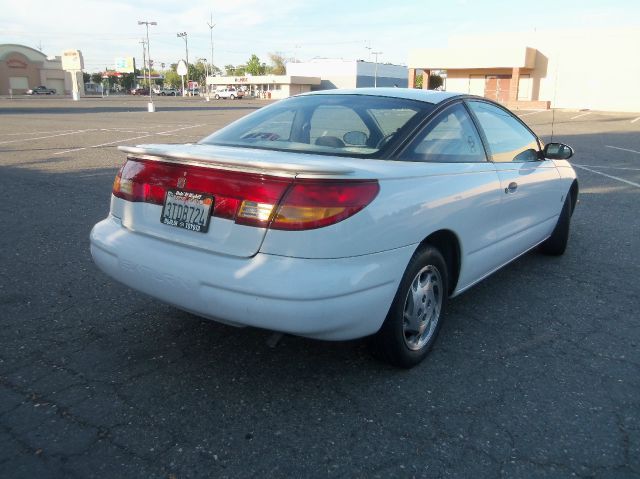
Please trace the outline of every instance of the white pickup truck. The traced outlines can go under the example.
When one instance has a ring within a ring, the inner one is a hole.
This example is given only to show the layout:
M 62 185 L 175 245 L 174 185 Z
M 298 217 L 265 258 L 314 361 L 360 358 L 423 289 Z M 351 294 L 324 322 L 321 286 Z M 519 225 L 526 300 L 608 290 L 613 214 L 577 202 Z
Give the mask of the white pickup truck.
M 244 95 L 244 91 L 233 88 L 222 88 L 216 90 L 214 96 L 216 100 L 223 98 L 224 99 L 242 99 Z

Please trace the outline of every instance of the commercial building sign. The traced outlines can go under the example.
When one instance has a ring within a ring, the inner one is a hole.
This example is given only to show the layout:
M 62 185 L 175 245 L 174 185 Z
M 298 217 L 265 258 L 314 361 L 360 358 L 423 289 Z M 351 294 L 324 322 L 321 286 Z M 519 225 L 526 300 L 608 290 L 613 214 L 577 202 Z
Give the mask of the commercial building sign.
M 115 59 L 115 71 L 123 73 L 134 73 L 135 69 L 135 62 L 134 57 L 120 57 Z
M 62 66 L 63 70 L 68 71 L 79 71 L 84 69 L 84 64 L 82 54 L 79 50 L 64 50 L 61 60 L 62 60 Z
M 11 58 L 6 61 L 6 63 L 7 67 L 12 68 L 26 69 L 28 65 L 27 63 L 19 59 L 15 58 Z

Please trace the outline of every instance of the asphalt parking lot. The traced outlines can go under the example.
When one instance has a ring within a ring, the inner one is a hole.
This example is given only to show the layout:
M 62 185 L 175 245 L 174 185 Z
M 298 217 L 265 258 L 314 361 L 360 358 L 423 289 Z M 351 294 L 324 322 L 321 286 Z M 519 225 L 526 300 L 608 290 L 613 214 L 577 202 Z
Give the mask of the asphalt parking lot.
M 117 145 L 192 142 L 265 104 L 257 100 L 205 102 L 199 99 L 166 98 L 157 101 L 157 113 L 146 112 L 146 98 L 114 98 L 74 101 L 58 98 L 0 99 L 0 478 L 97 477 L 191 478 L 196 477 L 395 477 L 530 478 L 573 477 L 626 478 L 640 476 L 640 114 L 579 111 L 516 112 L 548 141 L 553 130 L 554 139 L 573 145 L 581 190 L 567 253 L 560 259 L 529 253 L 451 302 L 437 345 L 426 362 L 409 371 L 394 369 L 369 357 L 364 341 L 331 343 L 286 336 L 274 348 L 269 345 L 270 332 L 253 329 L 235 329 L 187 314 L 113 282 L 93 265 L 87 245 L 91 227 L 107 215 L 112 181 L 124 158 Z

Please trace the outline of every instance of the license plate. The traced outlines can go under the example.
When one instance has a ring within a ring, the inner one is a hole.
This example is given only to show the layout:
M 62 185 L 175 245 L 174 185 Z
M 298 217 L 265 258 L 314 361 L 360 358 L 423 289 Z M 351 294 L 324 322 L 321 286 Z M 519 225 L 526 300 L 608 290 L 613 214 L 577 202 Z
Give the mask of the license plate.
M 178 190 L 168 190 L 165 199 L 160 220 L 164 224 L 181 228 L 196 232 L 207 233 L 210 219 L 211 210 L 214 200 L 213 196 Z

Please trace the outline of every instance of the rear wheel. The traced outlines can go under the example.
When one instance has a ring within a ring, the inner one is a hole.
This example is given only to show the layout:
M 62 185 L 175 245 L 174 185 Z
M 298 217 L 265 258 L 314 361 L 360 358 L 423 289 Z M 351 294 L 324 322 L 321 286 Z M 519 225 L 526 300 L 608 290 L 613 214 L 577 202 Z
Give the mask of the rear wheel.
M 217 100 L 221 99 L 220 98 L 220 97 L 217 93 L 215 96 L 216 101 Z
M 561 255 L 565 252 L 568 242 L 570 227 L 570 222 L 572 214 L 572 201 L 570 195 L 567 195 L 560 215 L 557 223 L 550 237 L 539 246 L 539 250 L 543 253 L 549 255 L 557 256 Z
M 410 368 L 421 362 L 431 350 L 440 328 L 443 311 L 447 300 L 448 284 L 448 270 L 442 254 L 433 246 L 427 245 L 414 253 L 401 281 L 386 319 L 381 328 L 371 341 L 374 354 L 399 367 Z

